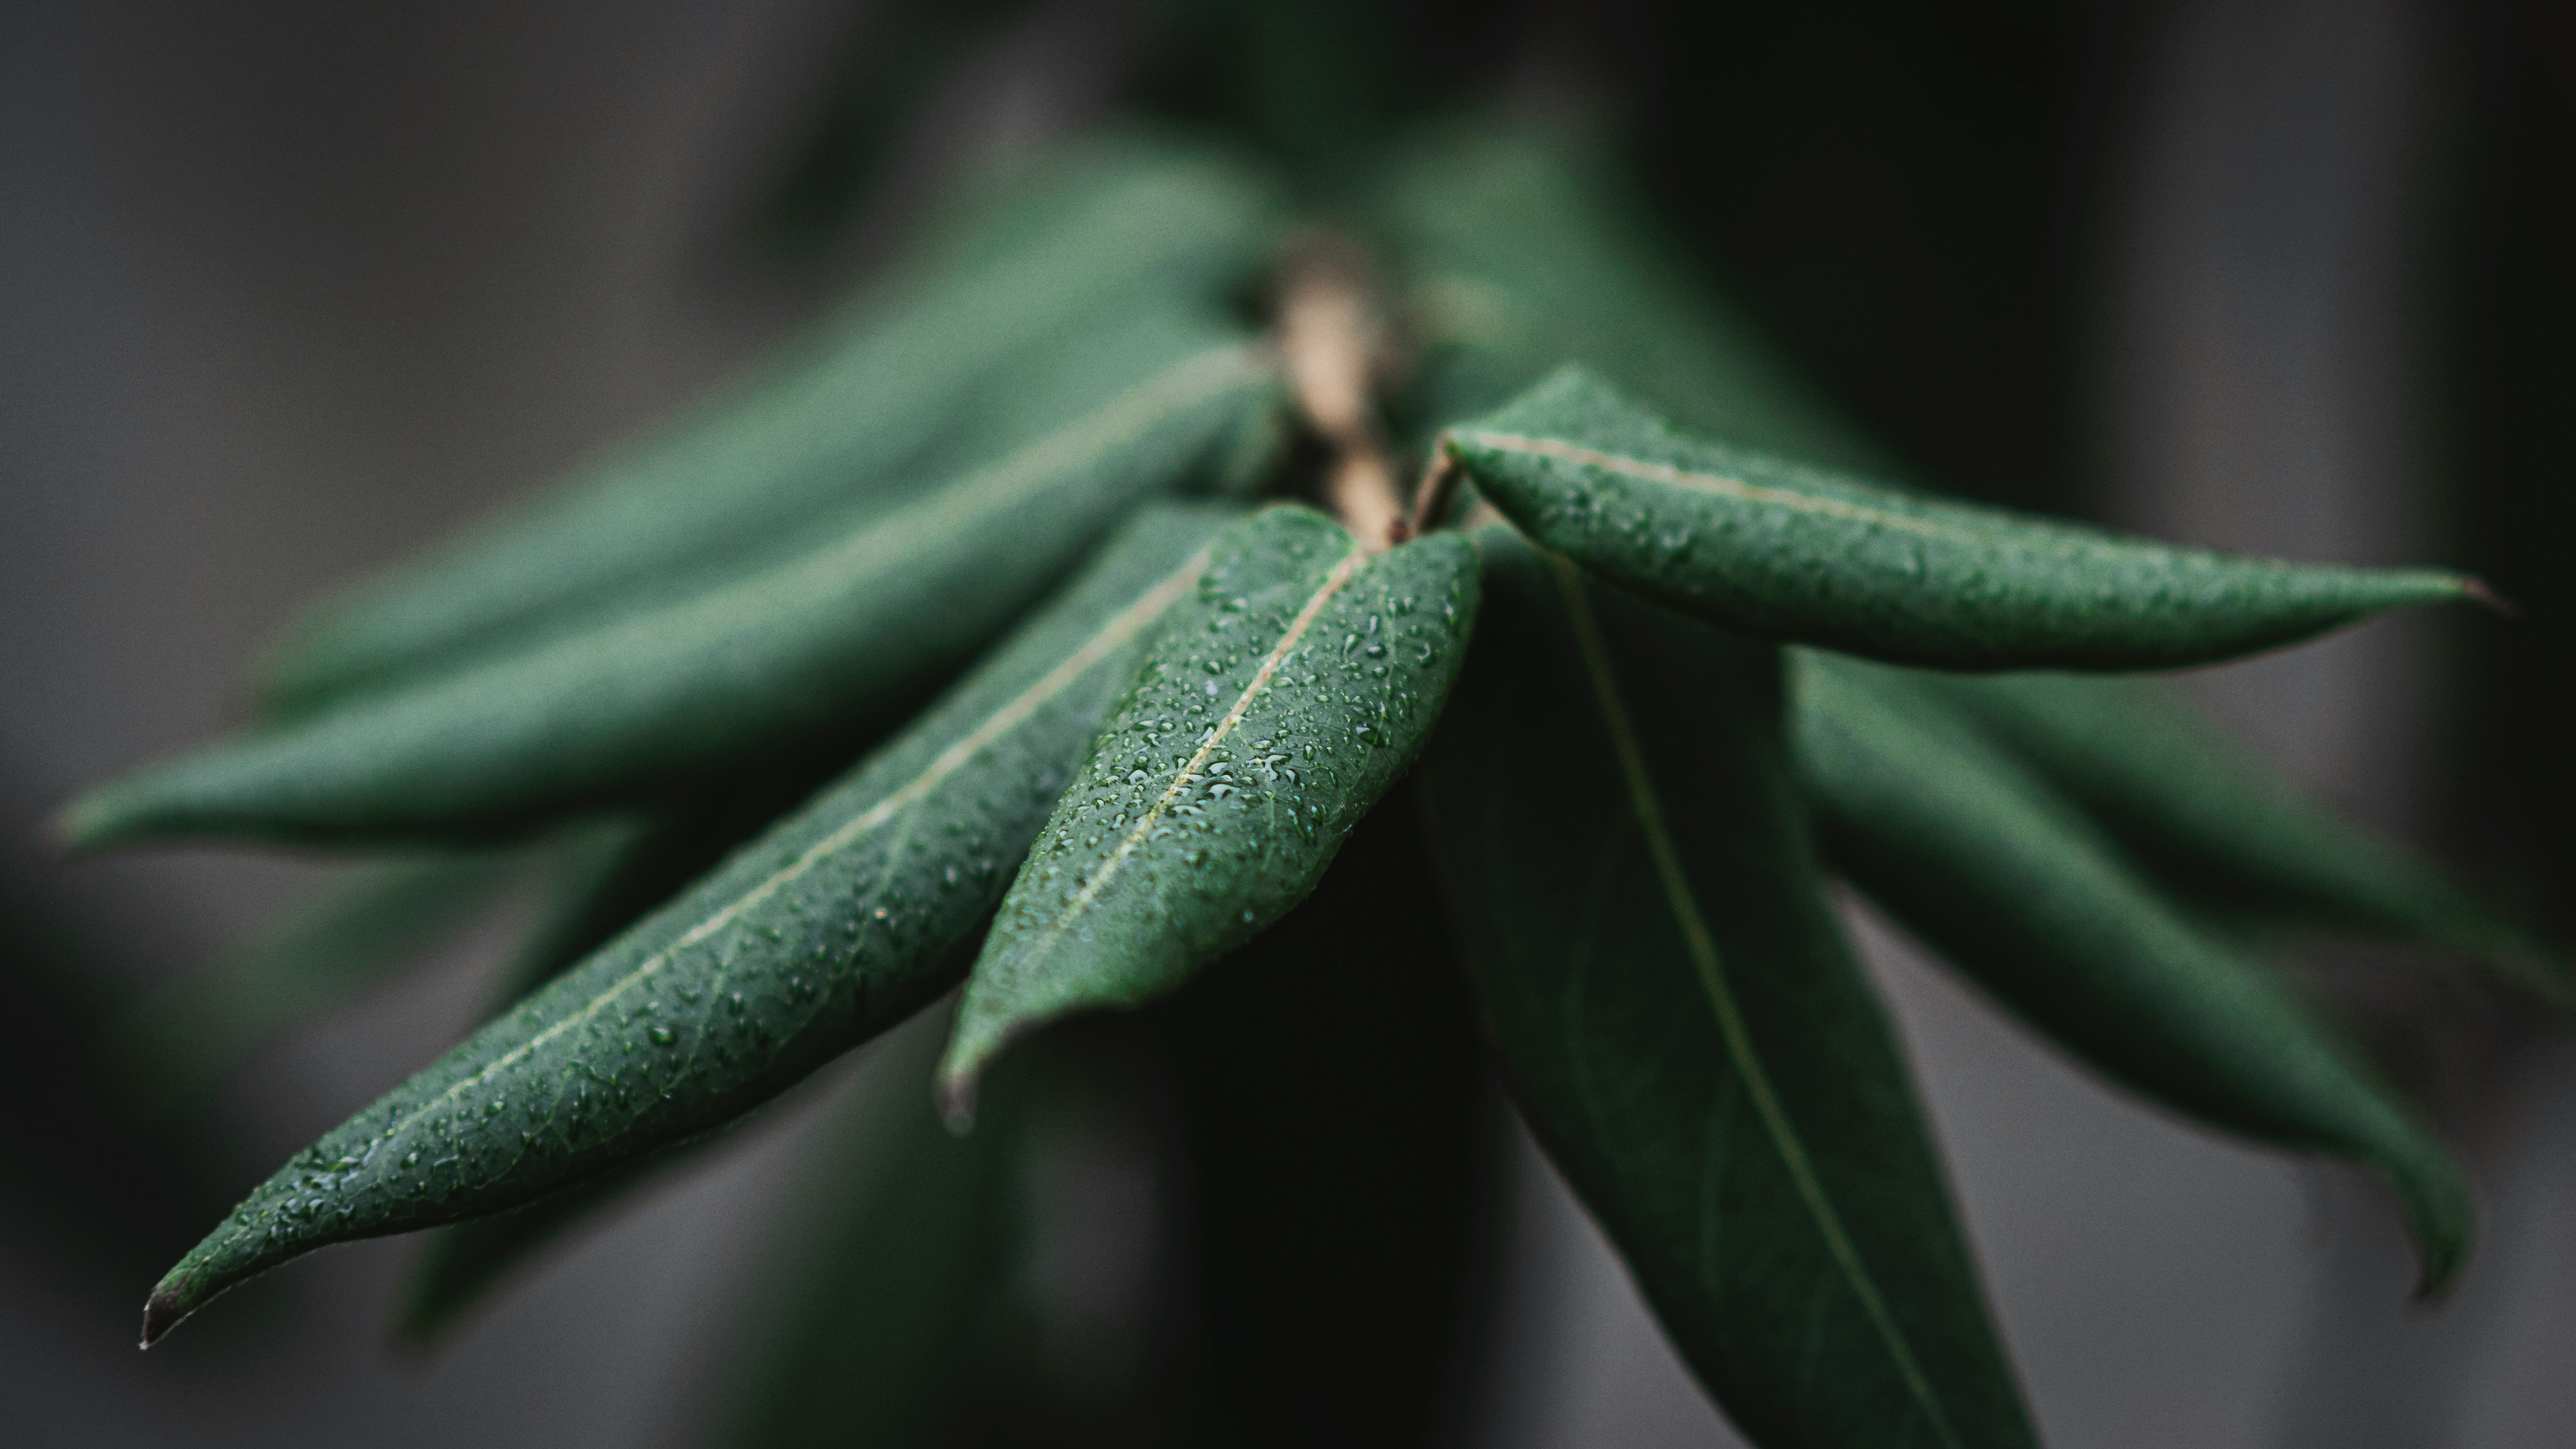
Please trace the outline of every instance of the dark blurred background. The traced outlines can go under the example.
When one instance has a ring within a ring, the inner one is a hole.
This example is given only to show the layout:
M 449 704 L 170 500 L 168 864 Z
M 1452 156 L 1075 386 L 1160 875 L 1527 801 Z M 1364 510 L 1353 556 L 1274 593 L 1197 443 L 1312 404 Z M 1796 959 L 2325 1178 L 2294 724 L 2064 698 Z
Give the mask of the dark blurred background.
M 2565 6 L 2504 0 L 2184 0 L 1405 6 L 1394 43 L 1346 44 L 1376 6 L 978 3 L 924 37 L 880 3 L 327 5 L 23 2 L 0 8 L 0 831 L 0 1433 L 21 1444 L 680 1444 L 712 1389 L 707 1362 L 825 1084 L 569 1251 L 435 1355 L 386 1348 L 398 1244 L 342 1248 L 260 1283 L 146 1357 L 131 1342 L 149 1281 L 265 1169 L 423 1062 L 470 1024 L 506 939 L 506 919 L 270 1052 L 217 1096 L 137 1126 L 84 1047 L 119 998 L 197 963 L 310 890 L 309 862 L 192 852 L 60 865 L 36 846 L 37 822 L 73 790 L 223 727 L 261 642 L 311 596 L 402 555 L 720 377 L 868 266 L 957 158 L 1027 147 L 1133 97 L 1239 131 L 1328 177 L 1344 142 L 1469 95 L 1595 119 L 1617 137 L 1659 217 L 1804 370 L 1924 476 L 1952 488 L 2218 546 L 2360 562 L 2473 566 L 2524 607 L 2519 620 L 2399 620 L 2195 681 L 2216 713 L 2323 795 L 2426 848 L 2566 938 L 2576 869 L 2571 481 L 2561 440 L 2576 375 L 2576 23 Z M 2561 1445 L 2576 1395 L 2576 1050 L 2511 1007 L 2460 998 L 2398 962 L 2311 964 L 2462 1139 L 2488 1194 L 2487 1243 L 2460 1290 L 2435 1312 L 2408 1306 L 2405 1246 L 2381 1205 L 2344 1174 L 2223 1143 L 2107 1094 L 1980 1008 L 1885 930 L 1863 928 L 1912 1046 L 2008 1339 L 2049 1442 L 2059 1445 Z M 1515 1146 L 1490 1335 L 1442 1413 L 1450 1440 L 1517 1448 L 1732 1443 L 1658 1339 L 1610 1255 L 1533 1151 Z M 1342 92 L 1193 64 L 1160 38 L 1254 31 L 1234 53 L 1329 70 Z

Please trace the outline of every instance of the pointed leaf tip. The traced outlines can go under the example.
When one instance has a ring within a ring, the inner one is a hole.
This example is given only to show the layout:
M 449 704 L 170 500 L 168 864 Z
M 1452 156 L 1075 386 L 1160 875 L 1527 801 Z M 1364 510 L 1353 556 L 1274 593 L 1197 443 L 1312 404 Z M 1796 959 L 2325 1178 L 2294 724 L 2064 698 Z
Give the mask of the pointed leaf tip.
M 174 1317 L 259 1272 L 329 1244 L 450 1223 L 518 1206 L 734 1120 L 841 1052 L 909 1017 L 952 985 L 964 942 L 1002 896 L 1002 862 L 1021 855 L 1144 651 L 1154 621 L 1189 592 L 1227 509 L 1149 509 L 1000 650 L 906 731 L 707 877 L 322 1139 L 262 1183 L 163 1283 Z
M 2465 597 L 2486 607 L 2500 616 L 2510 619 L 2520 617 L 2520 607 L 2497 592 L 2482 578 L 2475 576 L 2464 576 L 2461 581 L 2461 592 Z
M 186 1281 L 175 1273 L 154 1290 L 148 1300 L 145 1308 L 139 1348 L 147 1351 L 193 1311 L 195 1304 L 184 1299 L 182 1294 Z

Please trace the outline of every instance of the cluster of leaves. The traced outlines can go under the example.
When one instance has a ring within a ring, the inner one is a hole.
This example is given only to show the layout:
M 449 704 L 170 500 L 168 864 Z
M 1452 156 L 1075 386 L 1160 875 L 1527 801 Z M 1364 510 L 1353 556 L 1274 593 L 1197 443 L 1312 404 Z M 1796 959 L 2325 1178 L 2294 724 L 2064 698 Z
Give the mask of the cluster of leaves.
M 1184 1009 L 1294 936 L 1280 996 L 1421 992 L 1420 963 L 1456 953 L 1487 1050 L 1524 1119 L 1611 1237 L 1690 1368 L 1743 1431 L 1764 1445 L 2033 1443 L 1899 1049 L 1829 897 L 1839 875 L 2033 1029 L 2116 1083 L 2227 1133 L 2359 1163 L 2392 1188 L 2437 1291 L 2471 1245 L 2467 1182 L 2422 1120 L 2234 934 L 2243 922 L 2377 933 L 2446 947 L 2553 998 L 2572 990 L 2558 962 L 2415 863 L 2324 814 L 2199 730 L 2154 685 L 2092 676 L 2203 664 L 2295 642 L 2394 606 L 2477 595 L 2460 576 L 2246 559 L 2152 543 L 1860 479 L 1880 460 L 1635 234 L 1582 155 L 1514 130 L 1449 130 L 1385 155 L 1331 216 L 1387 279 L 1372 424 L 1429 467 L 1416 507 L 1391 531 L 1306 504 L 1349 431 L 1322 418 L 1265 321 L 1279 258 L 1314 219 L 1249 162 L 1173 139 L 1100 139 L 954 205 L 890 278 L 734 391 L 472 536 L 317 613 L 269 662 L 255 728 L 86 796 L 62 820 L 77 846 L 189 837 L 460 852 L 378 868 L 311 924 L 166 1015 L 208 1040 L 262 1031 L 489 884 L 494 842 L 552 841 L 552 904 L 487 1024 L 261 1183 L 153 1292 L 146 1342 L 240 1281 L 327 1244 L 434 1228 L 404 1312 L 419 1331 L 445 1324 L 553 1232 L 844 1053 L 920 1019 L 879 1069 L 911 1084 L 872 1113 L 866 1192 L 820 1167 L 838 1213 L 785 1362 L 867 1367 L 833 1410 L 902 1432 L 929 1417 L 1005 1254 L 1004 1165 L 1051 1095 L 994 1064 L 1051 1022 L 1151 1003 L 1196 1089 L 1223 1097 L 1238 1014 Z M 1437 1099 L 1472 1117 L 1472 1064 L 1330 995 L 1262 1011 L 1305 1032 L 1283 1062 L 1366 1050 L 1336 1130 L 1366 1139 Z M 1404 874 L 1427 855 L 1438 881 L 1362 916 L 1297 910 Z M 746 1399 L 745 1422 L 806 1411 L 785 1369 Z M 1345 841 L 1392 831 L 1398 843 L 1333 871 Z M 1248 1111 L 1204 1133 L 1296 1132 Z

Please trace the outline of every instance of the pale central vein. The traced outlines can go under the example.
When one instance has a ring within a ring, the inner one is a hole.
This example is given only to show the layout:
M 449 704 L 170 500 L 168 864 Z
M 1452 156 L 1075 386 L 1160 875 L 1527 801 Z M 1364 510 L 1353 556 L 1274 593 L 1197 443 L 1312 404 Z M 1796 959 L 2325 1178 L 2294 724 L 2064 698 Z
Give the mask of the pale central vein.
M 1057 938 L 1076 917 L 1089 908 L 1126 860 L 1138 849 L 1172 804 L 1184 794 L 1203 763 L 1242 720 L 1327 604 L 1346 584 L 1366 558 L 1363 550 L 1355 547 L 1337 563 L 1260 664 L 1253 677 L 1215 729 L 1176 774 L 1171 784 L 1145 813 L 1051 926 L 1050 940 Z
M 1113 617 L 1080 648 L 940 753 L 915 777 L 637 965 L 576 1012 L 454 1084 L 386 1129 L 379 1140 L 391 1140 L 444 1106 L 606 1010 L 618 998 L 663 968 L 678 954 L 712 937 L 825 861 L 908 809 L 1129 641 L 1193 585 L 1210 555 L 1205 549 Z
M 1713 939 L 1667 827 L 1616 676 L 1579 575 L 1566 559 L 1549 555 L 1635 817 L 1654 864 L 1658 880 L 1713 1009 L 1728 1055 L 1795 1187 L 1834 1260 L 1892 1358 L 1895 1368 L 1944 1444 L 1959 1443 L 1921 1367 L 1837 1214 L 1753 1045 Z

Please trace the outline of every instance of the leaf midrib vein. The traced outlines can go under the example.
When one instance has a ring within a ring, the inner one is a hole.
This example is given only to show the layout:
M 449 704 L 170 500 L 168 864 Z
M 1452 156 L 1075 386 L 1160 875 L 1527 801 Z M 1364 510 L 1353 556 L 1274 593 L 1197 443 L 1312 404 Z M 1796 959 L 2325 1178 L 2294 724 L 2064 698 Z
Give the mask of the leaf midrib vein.
M 1563 599 L 1634 815 L 1648 848 L 1659 883 L 1711 1005 L 1727 1054 L 1829 1252 L 1891 1357 L 1895 1368 L 1943 1443 L 1960 1444 L 1921 1367 L 1836 1212 L 1753 1044 L 1716 948 L 1668 830 L 1612 664 L 1579 575 L 1563 557 L 1551 554 L 1548 561 Z
M 389 1142 L 452 1101 L 592 1019 L 684 951 L 715 935 L 822 863 L 906 811 L 995 742 L 1019 726 L 1129 640 L 1195 583 L 1211 555 L 1204 547 L 1187 562 L 1110 619 L 1084 645 L 938 755 L 915 777 L 652 955 L 572 1014 L 447 1088 L 385 1129 L 375 1141 Z
M 1091 905 L 1181 794 L 1219 744 L 1238 726 L 1316 619 L 1366 559 L 1366 552 L 1353 543 L 1302 607 L 1218 725 L 1176 773 L 1172 781 L 1054 921 L 1027 963 L 1034 965 Z

